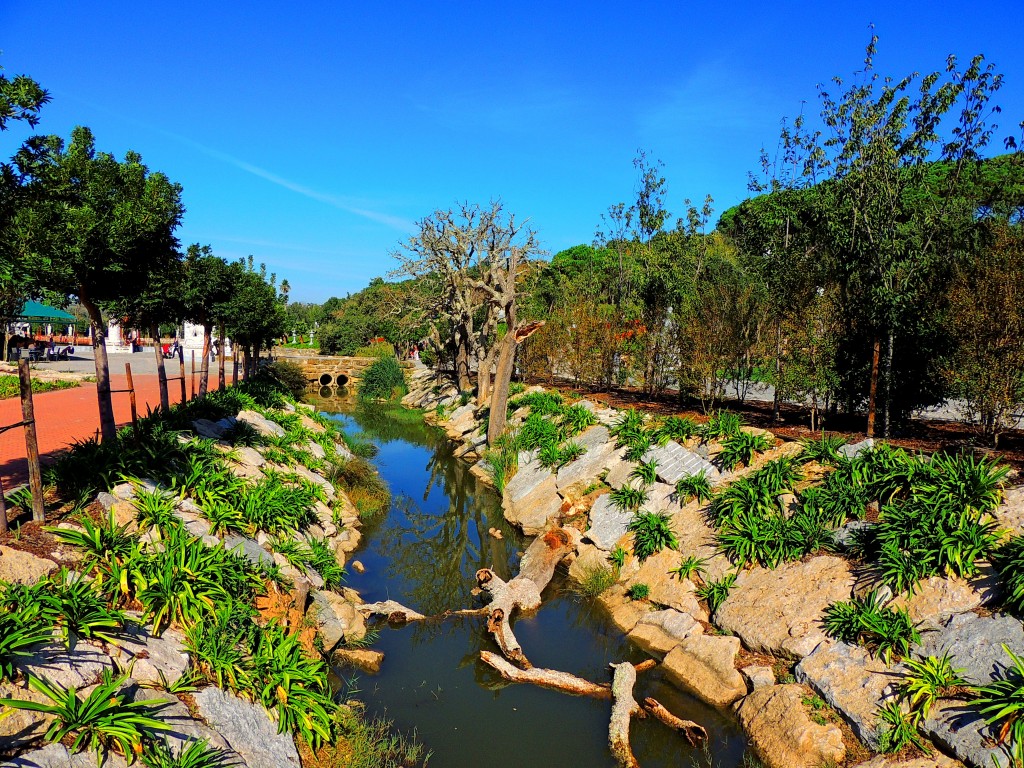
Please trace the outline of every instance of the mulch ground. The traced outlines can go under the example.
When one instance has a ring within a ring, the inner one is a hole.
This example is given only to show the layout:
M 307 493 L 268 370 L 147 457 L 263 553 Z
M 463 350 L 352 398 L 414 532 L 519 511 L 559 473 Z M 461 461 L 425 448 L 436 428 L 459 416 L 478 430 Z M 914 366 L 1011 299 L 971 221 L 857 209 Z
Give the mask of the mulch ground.
M 982 437 L 975 426 L 961 422 L 914 419 L 896 435 L 886 441 L 909 450 L 931 453 L 965 448 L 990 455 L 1020 470 L 1024 470 L 1024 430 L 1015 430 L 1001 436 L 999 450 L 992 450 L 989 442 Z M 697 404 L 680 403 L 675 392 L 653 397 L 632 388 L 620 388 L 609 391 L 600 391 L 559 383 L 554 386 L 566 393 L 617 408 L 638 408 L 662 415 L 690 416 L 700 423 L 708 418 Z M 772 422 L 772 404 L 763 402 L 725 400 L 721 406 L 742 414 L 748 425 L 769 430 L 780 437 L 790 439 L 817 437 L 821 433 L 809 430 L 809 413 L 806 409 L 791 405 L 782 405 L 779 423 Z M 854 442 L 865 438 L 863 416 L 839 414 L 826 423 L 828 433 L 842 435 Z M 550 386 L 546 381 L 532 382 Z

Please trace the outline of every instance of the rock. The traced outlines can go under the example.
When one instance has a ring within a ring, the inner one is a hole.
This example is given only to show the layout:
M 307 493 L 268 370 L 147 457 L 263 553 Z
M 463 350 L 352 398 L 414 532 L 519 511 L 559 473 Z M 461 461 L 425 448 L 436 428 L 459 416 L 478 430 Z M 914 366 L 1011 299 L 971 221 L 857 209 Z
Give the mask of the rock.
M 263 564 L 269 565 L 273 563 L 273 557 L 268 551 L 264 549 L 254 540 L 247 537 L 236 534 L 229 534 L 224 536 L 222 541 L 225 548 L 229 551 L 235 551 L 244 557 L 255 566 L 259 566 Z
M 238 463 L 257 469 L 263 467 L 266 463 L 266 459 L 255 448 L 248 446 L 237 446 L 233 448 Z
M 647 558 L 640 566 L 638 571 L 626 582 L 627 589 L 635 584 L 646 584 L 649 588 L 648 598 L 652 603 L 673 608 L 704 620 L 708 618 L 706 610 L 700 603 L 695 594 L 695 585 L 688 579 L 674 575 L 669 572 L 678 566 L 680 559 L 679 553 L 674 550 L 667 549 Z
M 581 489 L 588 485 L 610 467 L 617 459 L 618 451 L 612 442 L 607 428 L 599 425 L 591 427 L 575 438 L 575 441 L 586 449 L 586 453 L 576 460 L 565 465 L 558 470 L 556 481 L 558 490 L 565 493 L 573 489 Z
M 856 544 L 858 535 L 863 531 L 870 529 L 874 524 L 867 521 L 851 520 L 834 532 L 834 540 L 836 544 L 842 551 L 846 551 Z
M 854 444 L 845 444 L 838 449 L 839 454 L 847 458 L 853 458 L 865 451 L 872 449 L 874 446 L 874 439 L 869 438 Z
M 4 712 L 0 720 L 0 749 L 21 748 L 43 736 L 53 719 L 53 716 L 34 711 L 3 708 Z M 29 688 L 26 681 L 23 677 L 18 683 L 10 682 L 0 682 L 0 698 L 11 698 L 45 704 L 53 704 L 48 697 Z
M 60 644 L 55 643 L 37 647 L 30 655 L 19 659 L 16 665 L 27 673 L 37 677 L 42 677 L 50 682 L 65 688 L 74 687 L 79 690 L 95 683 L 105 669 L 113 669 L 112 659 L 95 647 L 85 642 L 78 642 L 71 651 Z
M 1000 528 L 1019 535 L 1024 534 L 1024 486 L 1005 489 L 1002 503 L 993 513 Z
M 248 768 L 281 768 L 285 766 L 300 766 L 299 758 L 291 733 L 278 734 L 276 725 L 262 706 L 242 700 L 212 686 L 197 692 L 193 696 L 202 718 L 225 739 L 228 744 L 245 762 Z
M 683 640 L 703 633 L 703 626 L 687 614 L 670 609 L 642 615 L 634 628 L 628 635 L 629 639 L 638 647 L 654 656 L 661 658 L 665 656 Z
M 109 512 L 113 517 L 116 524 L 120 526 L 128 526 L 131 531 L 138 530 L 134 526 L 138 516 L 138 510 L 133 502 L 125 501 L 117 501 L 110 507 Z
M 740 668 L 740 672 L 747 682 L 751 691 L 756 691 L 774 686 L 776 682 L 774 673 L 770 667 L 755 665 Z
M 938 745 L 949 751 L 965 763 L 976 768 L 1007 768 L 1012 765 L 1011 757 L 1005 747 L 997 746 L 999 733 L 995 729 L 987 725 L 976 709 L 965 702 L 942 700 L 932 707 L 928 718 L 921 724 L 921 730 Z
M 779 685 L 756 690 L 744 699 L 737 709 L 737 714 L 755 752 L 768 768 L 815 768 L 827 764 L 840 764 L 845 759 L 846 750 L 840 729 L 833 724 L 819 725 L 811 720 L 802 703 L 803 691 L 798 685 Z
M 620 584 L 616 584 L 597 597 L 597 602 L 606 612 L 612 624 L 624 634 L 628 634 L 646 614 L 650 613 L 649 604 L 639 601 L 633 601 L 626 596 L 624 587 Z
M 218 440 L 224 437 L 226 430 L 222 425 L 209 420 L 200 418 L 192 422 L 193 431 L 200 437 Z
M 365 573 L 365 566 L 358 560 L 354 560 L 351 564 L 352 570 L 359 574 Z
M 184 675 L 188 667 L 189 658 L 184 648 L 184 639 L 181 633 L 173 628 L 166 629 L 160 637 L 153 637 L 146 628 L 134 625 L 126 625 L 116 647 L 111 646 L 111 654 L 117 666 L 124 670 L 131 669 L 131 677 L 141 683 L 164 684 L 174 684 Z
M 915 650 L 923 656 L 941 656 L 945 651 L 949 653 L 954 667 L 964 669 L 963 676 L 970 684 L 985 685 L 1003 676 L 1012 662 L 1002 647 L 1003 643 L 1018 654 L 1024 647 L 1024 627 L 1016 618 L 1006 615 L 982 617 L 971 612 L 950 617 L 941 623 L 937 631 L 923 633 L 920 647 Z
M 328 498 L 332 498 L 336 495 L 334 487 L 330 482 L 320 475 L 310 470 L 302 464 L 297 463 L 293 469 L 296 474 L 322 487 L 325 491 Z
M 346 640 L 360 640 L 366 635 L 365 619 L 356 609 L 352 603 L 334 592 L 314 592 L 312 606 L 316 613 L 318 631 L 323 641 L 324 652 L 329 653 Z
M 132 483 L 125 482 L 117 485 L 111 490 L 111 494 L 116 498 L 122 500 L 129 500 L 135 497 L 135 492 Z
M 899 664 L 889 669 L 882 660 L 872 657 L 862 648 L 826 640 L 796 666 L 795 675 L 798 682 L 809 685 L 850 724 L 856 736 L 873 749 L 878 748 L 878 739 L 876 713 L 881 705 L 896 695 L 901 676 Z
M 675 683 L 704 701 L 717 707 L 726 707 L 747 694 L 746 683 L 735 667 L 734 660 L 740 648 L 740 640 L 736 637 L 702 635 L 691 636 L 684 640 L 665 657 L 662 666 L 669 678 Z
M 62 743 L 56 742 L 37 750 L 24 754 L 19 757 L 3 763 L 4 768 L 125 768 L 126 764 L 125 760 L 112 752 L 108 752 L 103 762 L 97 765 L 96 753 L 89 751 L 85 751 L 73 754 Z
M 322 446 L 311 438 L 305 441 L 305 450 L 309 452 L 316 459 L 321 460 L 326 458 L 326 452 Z
M 526 535 L 537 535 L 547 530 L 550 522 L 558 516 L 562 501 L 557 492 L 557 485 L 555 476 L 535 460 L 531 459 L 521 463 L 518 471 L 506 485 L 502 504 L 506 520 L 520 527 Z
M 811 652 L 826 637 L 819 621 L 826 607 L 837 600 L 849 599 L 854 581 L 847 560 L 832 556 L 819 556 L 809 560 L 783 564 L 773 571 L 757 567 L 742 573 L 723 604 L 715 614 L 716 625 L 739 635 L 748 648 L 756 652 L 791 654 L 801 657 Z
M 900 760 L 898 756 L 878 755 L 867 761 L 857 764 L 854 768 L 963 768 L 962 763 L 937 751 L 933 751 L 928 757 L 923 757 L 906 760 Z
M 597 569 L 610 570 L 611 566 L 607 558 L 607 553 L 589 543 L 581 543 L 578 549 L 576 557 L 569 566 L 568 573 L 570 579 L 577 583 L 583 583 L 589 574 Z
M 997 597 L 999 588 L 999 577 L 990 566 L 985 566 L 981 575 L 970 581 L 954 577 L 931 577 L 919 582 L 912 596 L 900 595 L 892 602 L 893 607 L 905 608 L 914 622 L 922 625 L 924 629 L 938 627 L 942 621 L 955 614 L 966 613 L 992 601 Z
M 260 435 L 278 437 L 284 436 L 286 432 L 283 427 L 254 411 L 248 410 L 243 410 L 236 417 L 238 421 L 243 421 L 250 424 Z
M 705 459 L 673 441 L 669 441 L 666 445 L 652 447 L 641 459 L 646 462 L 654 460 L 657 464 L 657 477 L 661 482 L 674 486 L 679 479 L 704 472 L 713 485 L 722 477 L 718 469 Z
M 332 655 L 332 660 L 337 663 L 356 668 L 369 674 L 375 675 L 379 673 L 384 657 L 384 652 L 372 649 L 359 649 L 337 648 Z
M 629 523 L 633 517 L 633 513 L 628 511 L 620 511 L 612 506 L 610 495 L 606 494 L 599 497 L 595 502 L 590 512 L 590 528 L 584 532 L 584 538 L 606 552 L 615 548 L 621 538 L 626 534 Z
M 134 696 L 135 701 L 150 701 L 157 702 L 162 706 L 153 716 L 169 727 L 169 730 L 160 732 L 160 737 L 167 741 L 173 755 L 177 756 L 185 748 L 194 741 L 207 741 L 210 747 L 221 750 L 230 750 L 227 741 L 218 733 L 199 721 L 193 719 L 188 710 L 176 697 L 166 692 L 139 687 Z M 228 760 L 237 756 L 233 754 L 225 755 Z
M 631 472 L 639 465 L 634 462 L 619 458 L 624 451 L 615 455 L 604 481 L 613 488 L 619 488 L 629 481 Z
M 96 496 L 96 501 L 102 505 L 105 510 L 109 510 L 113 504 L 117 502 L 117 498 L 108 492 L 101 492 Z
M 56 563 L 51 560 L 38 557 L 28 552 L 5 546 L 0 546 L 0 581 L 19 584 L 33 584 L 41 578 L 57 568 Z
M 493 538 L 497 540 L 502 540 L 503 536 L 502 532 L 498 529 L 494 527 L 488 528 L 488 534 Z

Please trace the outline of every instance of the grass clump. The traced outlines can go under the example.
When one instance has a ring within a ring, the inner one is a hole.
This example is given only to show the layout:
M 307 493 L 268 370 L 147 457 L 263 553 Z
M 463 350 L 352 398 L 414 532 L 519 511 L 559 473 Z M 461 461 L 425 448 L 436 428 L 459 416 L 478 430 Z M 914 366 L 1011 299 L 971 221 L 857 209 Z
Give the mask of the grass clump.
M 850 600 L 836 602 L 826 608 L 823 618 L 823 626 L 828 634 L 841 641 L 866 647 L 871 653 L 881 656 L 888 665 L 894 656 L 901 658 L 909 655 L 911 645 L 920 642 L 920 635 L 906 610 L 883 606 L 876 590 L 861 598 L 854 597 Z
M 646 512 L 641 510 L 636 513 L 629 524 L 628 529 L 634 535 L 634 553 L 641 562 L 666 548 L 678 549 L 678 540 L 671 527 L 671 520 L 668 514 L 664 512 Z
M 760 434 L 754 434 L 742 431 L 724 437 L 722 450 L 717 457 L 725 471 L 732 471 L 740 465 L 749 465 L 756 453 L 766 451 L 770 447 L 767 436 Z
M 611 505 L 621 511 L 637 511 L 648 499 L 649 495 L 647 490 L 643 488 L 635 488 L 625 485 L 609 492 L 609 497 Z
M 742 417 L 738 414 L 724 410 L 720 410 L 713 413 L 701 431 L 701 436 L 704 441 L 719 440 L 739 434 L 743 425 Z
M 644 583 L 635 583 L 626 590 L 626 594 L 629 599 L 635 601 L 648 600 L 650 593 L 650 586 Z
M 584 570 L 580 582 L 573 587 L 573 591 L 584 597 L 595 597 L 608 589 L 616 583 L 618 575 L 617 568 L 610 568 L 598 565 Z
M 690 500 L 696 498 L 698 502 L 703 503 L 711 499 L 713 491 L 711 483 L 706 471 L 702 471 L 696 474 L 683 477 L 678 480 L 675 487 L 676 494 L 681 504 L 685 504 Z

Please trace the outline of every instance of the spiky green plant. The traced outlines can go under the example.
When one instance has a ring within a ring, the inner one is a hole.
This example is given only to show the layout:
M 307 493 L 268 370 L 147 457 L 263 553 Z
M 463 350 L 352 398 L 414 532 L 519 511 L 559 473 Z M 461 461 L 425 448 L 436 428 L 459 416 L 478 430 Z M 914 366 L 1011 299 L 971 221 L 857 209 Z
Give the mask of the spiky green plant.
M 885 726 L 879 729 L 878 738 L 879 752 L 886 754 L 899 753 L 911 744 L 923 751 L 927 752 L 927 748 L 917 731 L 916 724 L 912 715 L 904 711 L 899 701 L 889 701 L 881 706 L 878 711 L 878 719 Z
M 666 548 L 678 549 L 678 540 L 671 526 L 671 519 L 666 512 L 647 512 L 640 510 L 635 514 L 628 527 L 634 538 L 634 553 L 641 562 Z
M 642 461 L 630 472 L 629 479 L 639 480 L 643 486 L 653 485 L 657 480 L 658 465 L 656 460 Z
M 630 600 L 639 601 L 648 599 L 650 592 L 650 586 L 645 583 L 634 583 L 625 591 Z
M 948 651 L 940 657 L 929 656 L 921 660 L 908 658 L 903 661 L 907 671 L 900 689 L 902 697 L 908 702 L 911 714 L 915 724 L 927 718 L 932 707 L 938 699 L 949 694 L 957 688 L 967 686 L 967 682 L 962 677 L 963 669 L 954 669 Z
M 647 501 L 649 494 L 645 488 L 635 488 L 625 485 L 617 489 L 613 489 L 609 494 L 609 498 L 612 506 L 621 511 L 633 511 L 637 510 Z
M 609 555 L 608 560 L 616 569 L 621 569 L 625 564 L 628 554 L 624 548 L 620 546 L 616 546 Z
M 597 423 L 597 418 L 591 411 L 582 405 L 576 404 L 562 409 L 560 423 L 564 434 L 568 437 L 572 437 L 581 433 L 589 427 Z
M 708 603 L 709 611 L 713 614 L 718 610 L 725 601 L 737 578 L 736 572 L 731 572 L 720 578 L 722 579 L 706 581 L 702 586 L 698 587 L 695 593 L 699 599 L 703 599 Z
M 1012 664 L 999 679 L 976 689 L 977 697 L 974 703 L 978 708 L 988 724 L 996 727 L 999 743 L 1007 743 L 1016 765 L 1024 765 L 1024 660 L 1010 649 L 1007 645 L 1003 644 L 1003 650 L 1010 657 Z
M 689 417 L 669 416 L 654 430 L 653 437 L 657 444 L 663 446 L 672 440 L 681 442 L 697 434 L 700 430 L 696 422 Z
M 702 576 L 707 559 L 698 557 L 694 555 L 690 555 L 682 558 L 679 565 L 669 573 L 676 576 L 681 579 L 691 579 Z
M 848 443 L 845 437 L 838 435 L 827 435 L 823 434 L 820 438 L 801 440 L 803 449 L 798 459 L 803 463 L 815 461 L 823 465 L 834 465 L 840 461 L 843 455 L 838 450 Z
M 193 741 L 184 746 L 175 754 L 166 740 L 147 742 L 141 757 L 143 764 L 150 768 L 226 768 L 228 762 L 223 751 L 210 747 L 207 740 Z
M 728 411 L 720 410 L 713 413 L 701 431 L 702 438 L 707 441 L 725 438 L 738 434 L 743 426 L 743 421 L 741 415 Z
M 696 474 L 685 476 L 678 480 L 675 487 L 677 497 L 682 505 L 695 498 L 699 503 L 703 503 L 711 499 L 713 492 L 710 480 L 706 471 L 702 470 Z
M 749 432 L 740 431 L 724 438 L 722 445 L 722 450 L 717 457 L 725 471 L 731 471 L 740 465 L 749 465 L 756 453 L 765 451 L 770 447 L 766 436 L 762 434 L 753 434 Z
M 871 652 L 880 655 L 888 665 L 894 656 L 905 657 L 909 655 L 911 645 L 920 642 L 920 634 L 905 609 L 883 606 L 877 591 L 872 591 L 862 598 L 855 597 L 850 600 L 832 603 L 824 612 L 822 623 L 827 633 L 844 642 L 863 645 Z
M 327 544 L 326 540 L 310 537 L 309 542 L 310 555 L 309 565 L 319 573 L 328 589 L 335 589 L 340 587 L 345 580 L 346 574 L 345 568 L 338 563 L 336 555 Z

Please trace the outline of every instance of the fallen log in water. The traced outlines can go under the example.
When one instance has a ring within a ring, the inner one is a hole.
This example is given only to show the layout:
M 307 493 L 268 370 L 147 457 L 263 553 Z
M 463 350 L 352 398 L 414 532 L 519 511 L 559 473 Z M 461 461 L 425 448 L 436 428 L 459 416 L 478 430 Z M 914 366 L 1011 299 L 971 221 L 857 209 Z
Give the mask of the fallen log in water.
M 703 727 L 692 721 L 682 719 L 674 715 L 653 697 L 646 697 L 643 702 L 643 708 L 656 719 L 684 736 L 692 747 L 707 739 L 707 732 Z
M 632 751 L 629 736 L 631 717 L 645 717 L 646 713 L 634 699 L 633 690 L 637 677 L 637 670 L 631 663 L 624 662 L 611 664 L 613 671 L 613 680 L 611 689 L 613 702 L 609 728 L 609 745 L 612 753 L 622 768 L 640 768 Z
M 564 528 L 550 531 L 534 540 L 521 559 L 519 574 L 509 582 L 505 582 L 491 569 L 480 569 L 476 574 L 478 588 L 491 599 L 487 607 L 488 618 L 487 626 L 505 657 L 525 669 L 532 667 L 510 627 L 513 613 L 537 610 L 541 604 L 541 592 L 549 583 L 559 562 L 574 548 L 579 531 Z
M 517 683 L 528 683 L 574 695 L 579 695 L 608 700 L 613 696 L 609 686 L 594 683 L 566 672 L 532 667 L 528 669 L 519 668 L 497 654 L 487 651 L 480 651 L 480 657 L 483 662 L 494 669 L 506 680 Z
M 471 609 L 449 610 L 439 614 L 431 615 L 424 615 L 393 600 L 389 600 L 381 602 L 357 605 L 356 609 L 366 616 L 379 616 L 384 618 L 388 623 L 400 625 L 415 622 L 439 621 L 458 616 L 479 616 L 488 614 L 487 609 Z

